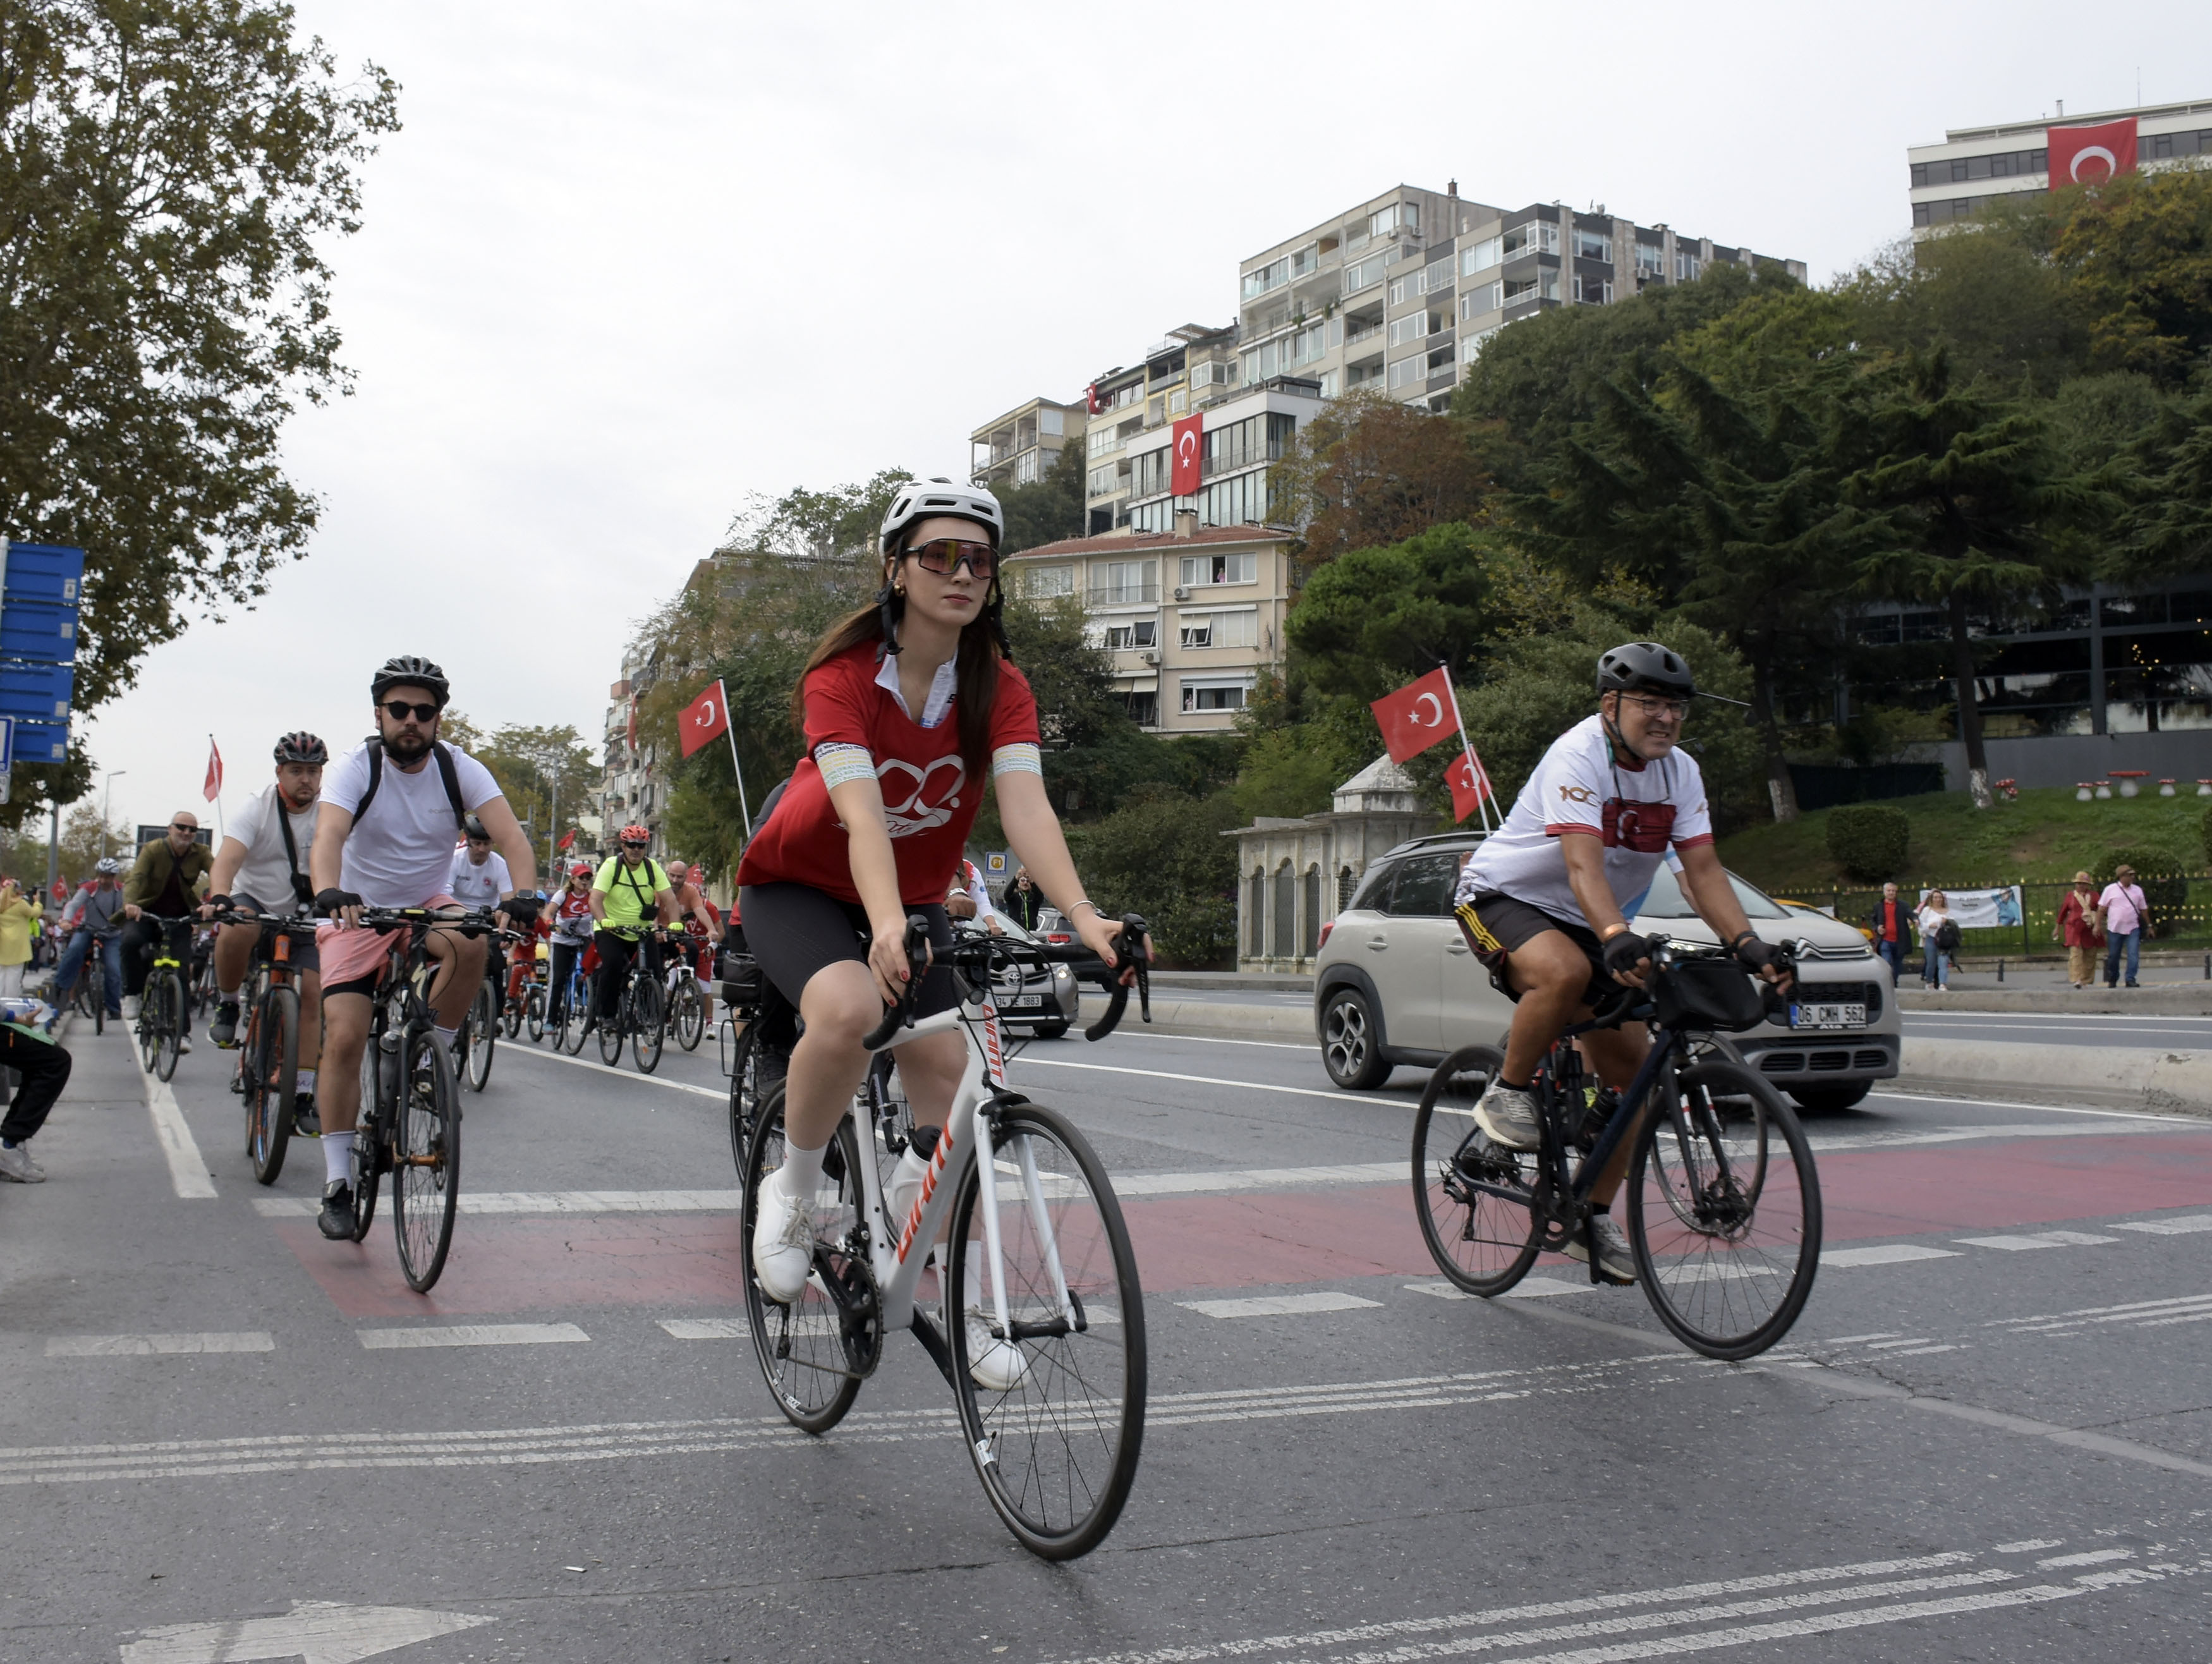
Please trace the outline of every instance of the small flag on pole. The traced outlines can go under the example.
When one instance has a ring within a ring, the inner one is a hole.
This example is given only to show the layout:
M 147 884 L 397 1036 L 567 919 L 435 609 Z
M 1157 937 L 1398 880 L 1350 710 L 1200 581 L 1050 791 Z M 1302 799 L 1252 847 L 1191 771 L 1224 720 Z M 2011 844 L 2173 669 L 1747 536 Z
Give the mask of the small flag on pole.
M 683 755 L 687 757 L 728 728 L 728 714 L 723 700 L 722 684 L 720 679 L 708 688 L 683 712 L 679 723 L 679 738 Z
M 1405 687 L 1370 703 L 1392 762 L 1405 762 L 1457 731 L 1457 708 L 1449 674 L 1442 666 Z
M 1486 799 L 1494 799 L 1494 789 L 1471 747 L 1463 750 L 1462 757 L 1452 764 L 1446 774 L 1452 798 L 1455 823 L 1462 822 L 1479 809 Z
M 219 797 L 223 780 L 223 767 L 219 750 L 210 734 L 210 752 L 203 787 L 204 799 L 212 802 Z
M 556 847 L 559 850 L 566 850 L 573 847 L 575 838 L 575 829 L 572 828 L 569 831 L 563 835 Z

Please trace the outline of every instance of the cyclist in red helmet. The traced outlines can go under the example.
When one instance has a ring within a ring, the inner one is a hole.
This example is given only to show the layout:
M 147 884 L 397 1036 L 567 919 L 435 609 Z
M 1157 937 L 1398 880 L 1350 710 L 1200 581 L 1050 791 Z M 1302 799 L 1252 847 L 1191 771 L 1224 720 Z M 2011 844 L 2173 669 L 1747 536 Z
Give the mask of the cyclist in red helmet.
M 642 950 L 648 970 L 657 977 L 663 969 L 661 942 L 666 927 L 676 920 L 676 906 L 666 871 L 649 856 L 652 832 L 644 824 L 624 825 L 618 835 L 618 853 L 603 863 L 593 880 L 589 899 L 596 926 L 593 939 L 600 963 L 595 990 L 594 1012 L 599 1022 L 616 1019 L 634 954 Z

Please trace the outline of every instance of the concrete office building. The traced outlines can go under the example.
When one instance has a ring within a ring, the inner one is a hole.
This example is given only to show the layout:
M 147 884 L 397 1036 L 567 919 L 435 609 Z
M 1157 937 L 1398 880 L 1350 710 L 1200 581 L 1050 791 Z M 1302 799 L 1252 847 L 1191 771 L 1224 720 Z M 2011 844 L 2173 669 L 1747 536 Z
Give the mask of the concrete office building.
M 1915 240 L 1921 240 L 1956 221 L 1974 218 L 1993 197 L 2049 189 L 2045 133 L 2050 127 L 2087 127 L 2132 118 L 2137 124 L 2136 163 L 2143 169 L 2199 164 L 2212 155 L 2212 99 L 2087 113 L 2068 114 L 2060 104 L 2056 114 L 2031 120 L 1948 131 L 1944 143 L 1908 148 L 1910 211 Z
M 1033 483 L 1043 477 L 1064 446 L 1083 434 L 1087 415 L 1082 404 L 1066 404 L 1040 397 L 1032 398 L 971 433 L 971 477 L 975 483 L 996 489 Z

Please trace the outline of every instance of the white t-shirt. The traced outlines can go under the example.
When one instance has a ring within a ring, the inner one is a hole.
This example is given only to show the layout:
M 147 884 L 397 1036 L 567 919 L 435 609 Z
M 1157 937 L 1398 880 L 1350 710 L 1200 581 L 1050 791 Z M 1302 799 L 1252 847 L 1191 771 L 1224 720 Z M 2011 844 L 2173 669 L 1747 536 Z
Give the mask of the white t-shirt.
M 453 852 L 448 891 L 459 902 L 475 908 L 495 905 L 502 895 L 514 888 L 506 863 L 496 849 L 489 853 L 483 866 L 473 865 L 465 845 Z
M 1657 761 L 1631 767 L 1613 762 L 1600 716 L 1594 714 L 1555 740 L 1519 794 L 1501 829 L 1481 841 L 1463 868 L 1455 900 L 1463 902 L 1480 893 L 1495 890 L 1565 920 L 1588 925 L 1568 880 L 1565 858 L 1558 841 L 1564 835 L 1595 835 L 1601 839 L 1607 884 L 1624 915 L 1633 916 L 1667 852 L 1714 841 L 1705 792 L 1696 761 L 1679 748 Z
M 416 907 L 448 891 L 459 828 L 435 760 L 427 756 L 413 774 L 402 770 L 386 756 L 376 796 L 352 829 L 343 850 L 341 886 L 375 907 Z M 355 811 L 368 786 L 368 746 L 364 744 L 349 751 L 325 774 L 321 801 Z M 465 811 L 474 811 L 502 793 L 486 768 L 457 748 L 450 748 Z
M 229 821 L 224 840 L 239 841 L 246 853 L 232 883 L 233 895 L 249 896 L 265 908 L 281 912 L 293 911 L 295 894 L 277 811 L 278 790 L 274 781 L 251 798 Z M 319 805 L 311 802 L 305 811 L 284 812 L 290 824 L 296 849 L 299 874 L 304 878 L 310 876 L 310 853 L 319 816 Z

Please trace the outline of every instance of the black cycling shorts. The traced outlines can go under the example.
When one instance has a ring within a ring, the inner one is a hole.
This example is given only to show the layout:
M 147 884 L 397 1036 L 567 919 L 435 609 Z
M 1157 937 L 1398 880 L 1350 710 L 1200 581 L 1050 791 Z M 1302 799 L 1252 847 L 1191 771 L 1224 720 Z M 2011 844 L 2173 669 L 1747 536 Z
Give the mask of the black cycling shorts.
M 789 882 L 743 887 L 739 898 L 746 944 L 769 981 L 795 1010 L 809 981 L 825 967 L 842 961 L 866 963 L 871 932 L 865 909 L 857 903 L 845 902 L 811 886 Z M 960 1001 L 951 970 L 935 965 L 927 974 L 914 1012 L 917 1018 L 953 1009 Z M 908 906 L 906 912 L 926 918 L 933 949 L 950 949 L 953 940 L 949 918 L 941 902 Z
M 1497 891 L 1486 891 L 1457 905 L 1454 914 L 1471 948 L 1490 972 L 1493 987 L 1517 1003 L 1520 994 L 1512 988 L 1506 965 L 1510 953 L 1547 930 L 1562 932 L 1583 950 L 1593 968 L 1592 978 L 1583 992 L 1581 1003 L 1593 1008 L 1621 987 L 1604 968 L 1602 946 L 1595 933 L 1584 924 L 1563 919 Z

